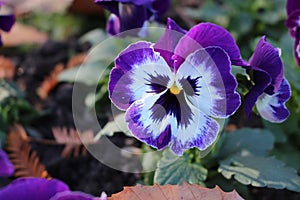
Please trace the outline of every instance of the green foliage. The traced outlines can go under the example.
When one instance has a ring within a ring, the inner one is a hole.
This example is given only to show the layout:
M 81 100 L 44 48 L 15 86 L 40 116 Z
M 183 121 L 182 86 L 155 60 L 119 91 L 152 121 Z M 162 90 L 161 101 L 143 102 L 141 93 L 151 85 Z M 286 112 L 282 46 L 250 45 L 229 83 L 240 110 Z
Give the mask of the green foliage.
M 13 124 L 15 122 L 19 122 L 25 124 L 27 124 L 32 120 L 39 116 L 39 113 L 24 99 L 24 95 L 18 88 L 15 84 L 11 82 L 7 82 L 3 80 L 0 80 L 0 119 L 1 129 L 3 130 L 7 130 L 9 125 Z
M 169 150 L 165 150 L 161 159 L 158 163 L 157 165 L 157 169 L 154 176 L 154 182 L 162 185 L 169 184 L 179 184 L 184 180 L 189 183 L 194 184 L 194 183 L 201 184 L 201 182 L 205 181 L 207 174 L 208 171 L 204 167 L 199 164 L 191 163 L 188 162 L 189 158 L 185 156 L 179 157 L 175 155 Z
M 229 179 L 233 176 L 236 180 L 246 185 L 250 184 L 257 187 L 264 187 L 266 186 L 270 188 L 281 189 L 286 188 L 290 190 L 300 192 L 300 178 L 297 173 L 295 169 L 285 166 L 283 162 L 278 160 L 273 157 L 264 157 L 252 155 L 248 152 L 244 151 L 231 157 L 228 159 L 221 161 L 218 171 L 222 173 L 223 176 Z

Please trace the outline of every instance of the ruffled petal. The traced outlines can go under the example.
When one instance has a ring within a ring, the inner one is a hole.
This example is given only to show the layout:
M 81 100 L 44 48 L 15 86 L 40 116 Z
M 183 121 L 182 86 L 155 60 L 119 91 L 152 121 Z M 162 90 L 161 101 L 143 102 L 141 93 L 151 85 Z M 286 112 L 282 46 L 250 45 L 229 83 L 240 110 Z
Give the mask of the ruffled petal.
M 51 180 L 40 178 L 23 178 L 13 181 L 12 183 L 5 187 L 0 190 L 0 199 L 18 200 L 22 199 L 23 200 L 48 200 L 57 193 L 60 192 L 67 191 L 69 190 L 68 186 L 64 183 L 58 180 L 54 179 L 49 179 Z
M 286 6 L 286 8 L 288 16 L 294 11 L 298 9 L 300 9 L 300 1 L 298 0 L 288 0 Z
M 265 93 L 261 95 L 258 99 L 256 103 L 256 107 L 261 116 L 265 119 L 271 122 L 276 123 L 280 123 L 284 121 L 288 118 L 289 114 L 289 111 L 285 105 L 285 104 L 291 96 L 291 89 L 289 84 L 287 80 L 283 78 L 283 80 L 278 91 L 274 94 L 273 95 L 269 95 Z
M 231 73 L 231 64 L 228 56 L 220 47 L 209 47 L 204 49 L 200 49 L 188 56 L 183 64 L 181 65 L 176 74 L 178 81 L 182 86 L 187 96 L 187 98 L 195 107 L 199 109 L 207 115 L 219 118 L 225 118 L 233 114 L 237 110 L 241 103 L 239 94 L 235 91 L 237 86 L 237 82 L 235 78 Z
M 204 150 L 211 146 L 216 139 L 219 131 L 219 124 L 213 119 L 209 117 L 188 102 L 187 102 L 189 107 L 191 108 L 191 114 L 192 116 L 189 121 L 188 125 L 178 124 L 177 126 L 177 130 L 174 134 L 174 137 L 172 143 L 171 148 L 174 153 L 178 155 L 182 155 L 185 150 L 195 147 L 200 150 Z
M 183 62 L 182 58 L 186 58 L 190 53 L 192 53 L 198 49 L 207 47 L 212 46 L 217 46 L 222 48 L 228 54 L 233 65 L 244 66 L 248 66 L 248 63 L 242 60 L 239 49 L 234 39 L 228 31 L 222 27 L 211 23 L 200 23 L 189 30 L 185 36 L 180 40 L 175 50 L 176 55 L 173 59 L 178 60 L 175 64 L 175 69 L 177 69 Z
M 127 111 L 125 119 L 128 124 L 129 129 L 135 137 L 141 141 L 146 143 L 148 145 L 160 150 L 168 146 L 171 140 L 172 136 L 171 124 L 170 115 L 168 115 L 167 111 L 163 106 L 158 103 L 156 103 L 161 96 L 162 95 L 156 94 L 143 99 L 137 101 L 132 104 Z M 171 106 L 173 104 L 168 104 Z
M 266 88 L 270 85 L 271 81 L 272 80 L 270 76 L 267 72 L 260 70 L 254 70 L 253 73 L 253 82 L 255 83 L 254 85 L 247 94 L 244 99 L 244 101 L 243 105 L 246 115 L 249 117 L 252 110 L 259 96 L 263 94 Z
M 12 163 L 10 161 L 6 153 L 1 149 L 0 150 L 0 177 L 5 177 L 13 175 L 14 171 L 14 167 Z
M 58 193 L 50 199 L 48 200 L 96 200 L 96 198 L 88 194 L 80 192 L 76 192 L 67 191 L 63 192 Z
M 13 15 L 3 15 L 1 16 L 0 17 L 0 29 L 2 29 L 2 30 L 7 32 L 10 31 L 12 27 L 15 22 L 15 16 Z
M 266 88 L 264 92 L 270 95 L 274 94 L 278 89 L 279 88 L 283 78 L 283 64 L 281 60 L 279 51 L 278 49 L 273 47 L 270 43 L 267 42 L 265 36 L 263 36 L 258 43 L 256 48 L 252 56 L 249 61 L 250 65 L 252 66 L 254 70 L 258 69 L 267 72 L 271 78 L 271 82 L 270 85 Z
M 118 108 L 122 110 L 126 110 L 134 101 L 141 99 L 146 96 L 150 94 L 160 93 L 166 89 L 172 78 L 173 74 L 170 68 L 162 57 L 156 52 L 152 49 L 151 43 L 143 42 L 138 42 L 131 45 L 122 52 L 117 58 L 115 62 L 115 66 L 111 72 L 110 76 L 109 87 L 109 95 L 112 101 Z
M 154 46 L 155 51 L 159 52 L 162 57 L 163 57 L 170 67 L 173 67 L 173 61 L 172 57 L 174 54 L 175 47 L 177 46 L 178 42 L 184 35 L 187 31 L 178 26 L 175 21 L 174 21 L 170 18 L 168 18 L 166 29 L 163 36 L 160 39 Z

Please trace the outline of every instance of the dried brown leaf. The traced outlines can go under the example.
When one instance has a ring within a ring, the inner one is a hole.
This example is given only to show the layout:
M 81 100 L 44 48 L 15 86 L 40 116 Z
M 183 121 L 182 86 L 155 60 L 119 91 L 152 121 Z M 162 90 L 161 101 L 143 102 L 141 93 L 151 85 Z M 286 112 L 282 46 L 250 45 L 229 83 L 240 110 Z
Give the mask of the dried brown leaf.
M 8 155 L 15 168 L 15 176 L 18 177 L 36 177 L 49 178 L 50 176 L 47 171 L 45 167 L 41 162 L 40 164 L 39 158 L 36 153 L 36 152 L 31 149 L 31 146 L 29 142 L 30 141 L 24 129 L 21 125 L 16 124 L 11 127 L 11 128 L 7 138 L 7 145 Z
M 46 77 L 40 86 L 40 87 L 37 88 L 37 93 L 41 99 L 46 99 L 51 91 L 56 87 L 59 81 L 58 79 L 58 75 L 64 70 L 64 65 L 60 63 L 61 64 L 57 64 L 54 69 L 50 74 L 48 77 Z
M 73 156 L 86 155 L 87 153 L 86 149 L 85 148 L 82 144 L 90 144 L 95 143 L 94 139 L 94 135 L 92 130 L 87 130 L 81 133 L 77 132 L 76 130 L 72 128 L 68 131 L 66 127 L 61 128 L 55 127 L 57 128 L 52 128 L 53 135 L 57 143 L 66 145 L 65 146 L 65 147 L 61 154 L 62 157 L 70 157 L 73 151 Z
M 78 54 L 72 57 L 68 62 L 66 66 L 67 69 L 73 68 L 77 66 L 82 64 L 87 56 L 87 53 L 81 53 L 79 54 Z
M 11 61 L 12 60 L 3 56 L 0 56 L 0 79 L 7 79 L 11 80 L 14 77 L 16 68 L 15 64 Z
M 176 200 L 242 200 L 243 198 L 239 196 L 236 191 L 230 192 L 223 192 L 217 185 L 214 189 L 205 188 L 196 184 L 189 184 L 185 182 L 181 185 L 169 185 L 161 186 L 157 184 L 153 186 L 145 186 L 139 185 L 132 187 L 125 187 L 124 190 L 116 194 L 113 194 L 112 197 L 109 197 L 108 200 L 156 200 L 156 199 L 163 200 L 171 200 L 169 199 Z

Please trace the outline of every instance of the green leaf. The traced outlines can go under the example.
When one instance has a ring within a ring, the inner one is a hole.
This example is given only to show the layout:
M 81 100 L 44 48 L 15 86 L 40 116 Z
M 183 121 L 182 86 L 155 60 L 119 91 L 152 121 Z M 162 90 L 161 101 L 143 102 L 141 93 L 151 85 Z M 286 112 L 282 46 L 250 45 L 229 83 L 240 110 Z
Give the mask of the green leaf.
M 97 135 L 96 134 L 95 140 L 101 139 L 100 138 L 100 137 L 105 135 L 108 136 L 112 136 L 117 132 L 122 132 L 128 136 L 132 137 L 132 135 L 128 128 L 126 123 L 125 120 L 125 113 L 121 113 L 114 117 L 114 120 L 109 122 L 104 126 L 102 130 L 101 129 Z
M 207 175 L 208 171 L 204 167 L 199 164 L 195 164 L 189 163 L 187 159 L 183 156 L 180 157 L 175 155 L 168 149 L 163 152 L 163 154 L 162 159 L 158 162 L 157 169 L 154 176 L 154 182 L 160 184 L 160 185 L 171 184 L 181 184 L 182 180 L 184 180 L 189 183 L 192 184 L 199 184 L 207 178 Z
M 289 166 L 294 168 L 298 170 L 300 170 L 300 153 L 298 149 L 294 146 L 291 144 L 287 144 L 283 143 L 283 144 L 276 146 L 277 147 L 273 149 L 271 153 L 278 159 L 282 161 L 288 165 Z
M 288 167 L 282 162 L 273 157 L 261 157 L 252 155 L 248 152 L 245 151 L 240 154 L 238 154 L 232 157 L 222 161 L 218 170 L 222 175 L 228 179 L 232 177 L 241 183 L 246 185 L 250 184 L 256 187 L 266 187 L 278 189 L 283 189 L 285 188 L 293 191 L 300 192 L 300 178 L 297 173 L 295 169 Z
M 79 82 L 83 83 L 87 85 L 95 85 L 99 82 L 101 77 L 106 77 L 104 76 L 108 74 L 108 72 L 109 71 L 105 70 L 107 66 L 106 66 L 100 62 L 92 62 L 94 63 L 89 63 L 82 66 L 80 66 L 67 70 L 66 70 L 59 74 L 59 81 L 72 82 Z
M 243 150 L 247 150 L 255 155 L 264 155 L 268 152 L 267 151 L 272 149 L 273 147 L 274 142 L 274 138 L 272 134 L 267 130 L 261 129 L 257 129 L 243 128 L 245 129 L 240 129 L 236 131 L 228 133 L 224 133 L 227 134 L 225 138 L 219 151 L 219 156 L 222 157 L 227 157 L 232 155 Z
M 269 122 L 265 120 L 263 120 L 263 123 L 265 127 L 269 130 L 270 130 L 274 137 L 275 141 L 276 142 L 283 143 L 287 141 L 287 138 L 285 134 L 284 133 L 283 126 L 280 124 L 276 124 Z

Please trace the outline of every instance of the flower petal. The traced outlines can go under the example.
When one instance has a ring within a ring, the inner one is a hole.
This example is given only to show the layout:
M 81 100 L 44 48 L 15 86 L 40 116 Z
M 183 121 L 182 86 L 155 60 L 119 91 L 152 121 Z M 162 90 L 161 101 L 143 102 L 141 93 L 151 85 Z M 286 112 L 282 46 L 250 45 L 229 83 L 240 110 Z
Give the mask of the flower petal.
M 185 36 L 180 40 L 175 50 L 176 56 L 173 58 L 179 61 L 175 64 L 175 70 L 181 65 L 183 60 L 179 58 L 185 58 L 191 53 L 192 53 L 198 49 L 207 47 L 212 46 L 216 46 L 220 47 L 225 50 L 225 51 L 229 56 L 232 64 L 240 66 L 247 66 L 248 64 L 242 60 L 239 49 L 234 39 L 228 31 L 222 27 L 211 23 L 200 23 L 189 30 Z
M 300 66 L 300 27 L 296 29 L 295 34 L 296 40 L 295 38 L 294 51 L 294 55 L 296 62 L 297 65 Z
M 192 105 L 187 101 L 189 107 L 191 108 L 191 113 L 192 117 L 191 117 L 188 125 L 177 124 L 177 130 L 174 134 L 174 136 L 171 148 L 174 153 L 178 155 L 182 155 L 185 150 L 195 147 L 200 150 L 204 150 L 208 148 L 216 140 L 219 129 L 219 124 L 213 119 L 204 114 L 197 108 Z
M 58 194 L 54 195 L 51 199 L 48 200 L 96 200 L 96 198 L 90 195 L 85 193 L 79 192 L 64 191 L 65 192 L 56 193 Z
M 298 9 L 300 9 L 300 1 L 298 0 L 288 0 L 286 6 L 286 8 L 288 16 L 294 11 Z
M 117 58 L 115 62 L 115 66 L 111 72 L 110 76 L 109 87 L 109 94 L 112 101 L 118 108 L 122 110 L 126 110 L 135 100 L 141 99 L 145 96 L 155 93 L 159 93 L 165 90 L 169 83 L 173 75 L 170 68 L 162 57 L 156 52 L 152 49 L 151 43 L 143 42 L 138 42 L 131 45 L 122 52 Z
M 159 98 L 162 95 L 156 94 L 134 102 L 129 108 L 126 113 L 126 119 L 129 128 L 133 135 L 138 139 L 155 148 L 160 149 L 158 150 L 165 148 L 170 143 L 172 136 L 171 124 L 170 117 L 165 109 L 162 105 L 156 103 Z
M 271 78 L 271 83 L 266 89 L 264 92 L 271 95 L 275 93 L 278 89 L 279 88 L 283 78 L 283 64 L 281 60 L 279 51 L 278 49 L 273 47 L 270 43 L 267 42 L 265 36 L 263 36 L 258 43 L 254 52 L 252 56 L 249 61 L 250 65 L 252 66 L 254 70 L 257 69 L 263 70 L 269 74 Z
M 271 122 L 276 123 L 280 123 L 284 121 L 288 118 L 289 114 L 289 110 L 286 108 L 285 104 L 291 96 L 291 89 L 289 84 L 287 80 L 283 78 L 283 80 L 278 91 L 274 94 L 273 95 L 263 94 L 259 97 L 256 103 L 256 106 L 258 111 L 263 118 Z
M 58 180 L 54 179 L 46 180 L 48 179 L 38 178 L 23 178 L 13 181 L 12 183 L 5 187 L 0 189 L 0 199 L 18 200 L 22 199 L 23 200 L 48 200 L 57 193 L 69 190 L 68 186 L 64 183 Z
M 14 171 L 14 167 L 12 163 L 10 161 L 6 153 L 1 148 L 0 150 L 0 177 L 4 177 L 13 175 Z
M 177 79 L 182 86 L 188 98 L 194 106 L 199 109 L 207 115 L 219 118 L 225 118 L 233 114 L 241 104 L 240 98 L 239 94 L 235 91 L 237 86 L 237 82 L 235 78 L 231 73 L 231 64 L 228 56 L 220 47 L 209 47 L 204 49 L 200 49 L 188 56 L 185 61 L 180 67 L 177 72 Z M 196 87 L 198 91 L 195 91 Z
M 10 30 L 15 22 L 15 16 L 13 15 L 3 15 L 1 16 L 0 17 L 0 29 L 2 29 L 2 30 L 7 32 L 10 31 Z
M 107 22 L 106 29 L 107 33 L 109 33 L 111 35 L 116 35 L 116 34 L 120 33 L 120 21 L 119 17 L 114 14 L 111 14 Z
M 300 8 L 297 10 L 296 10 L 289 15 L 287 20 L 286 21 L 286 26 L 291 29 L 295 29 L 296 27 L 300 27 Z M 292 32 L 292 36 L 294 37 L 294 35 Z
M 255 84 L 250 90 L 247 94 L 244 99 L 244 103 L 243 104 L 246 115 L 249 117 L 252 110 L 259 96 L 263 94 L 266 88 L 270 85 L 271 81 L 272 80 L 270 76 L 267 72 L 260 70 L 254 70 L 253 73 L 253 81 Z
M 177 46 L 178 42 L 184 35 L 187 31 L 183 30 L 180 26 L 177 25 L 175 21 L 174 21 L 170 18 L 168 18 L 166 29 L 164 34 L 160 39 L 154 46 L 155 51 L 159 52 L 160 54 L 166 61 L 170 67 L 173 67 L 173 62 L 175 61 L 171 58 L 174 54 L 175 47 Z
M 155 20 L 158 20 L 165 15 L 168 10 L 170 6 L 170 0 L 154 0 L 152 4 L 150 10 L 153 12 Z

